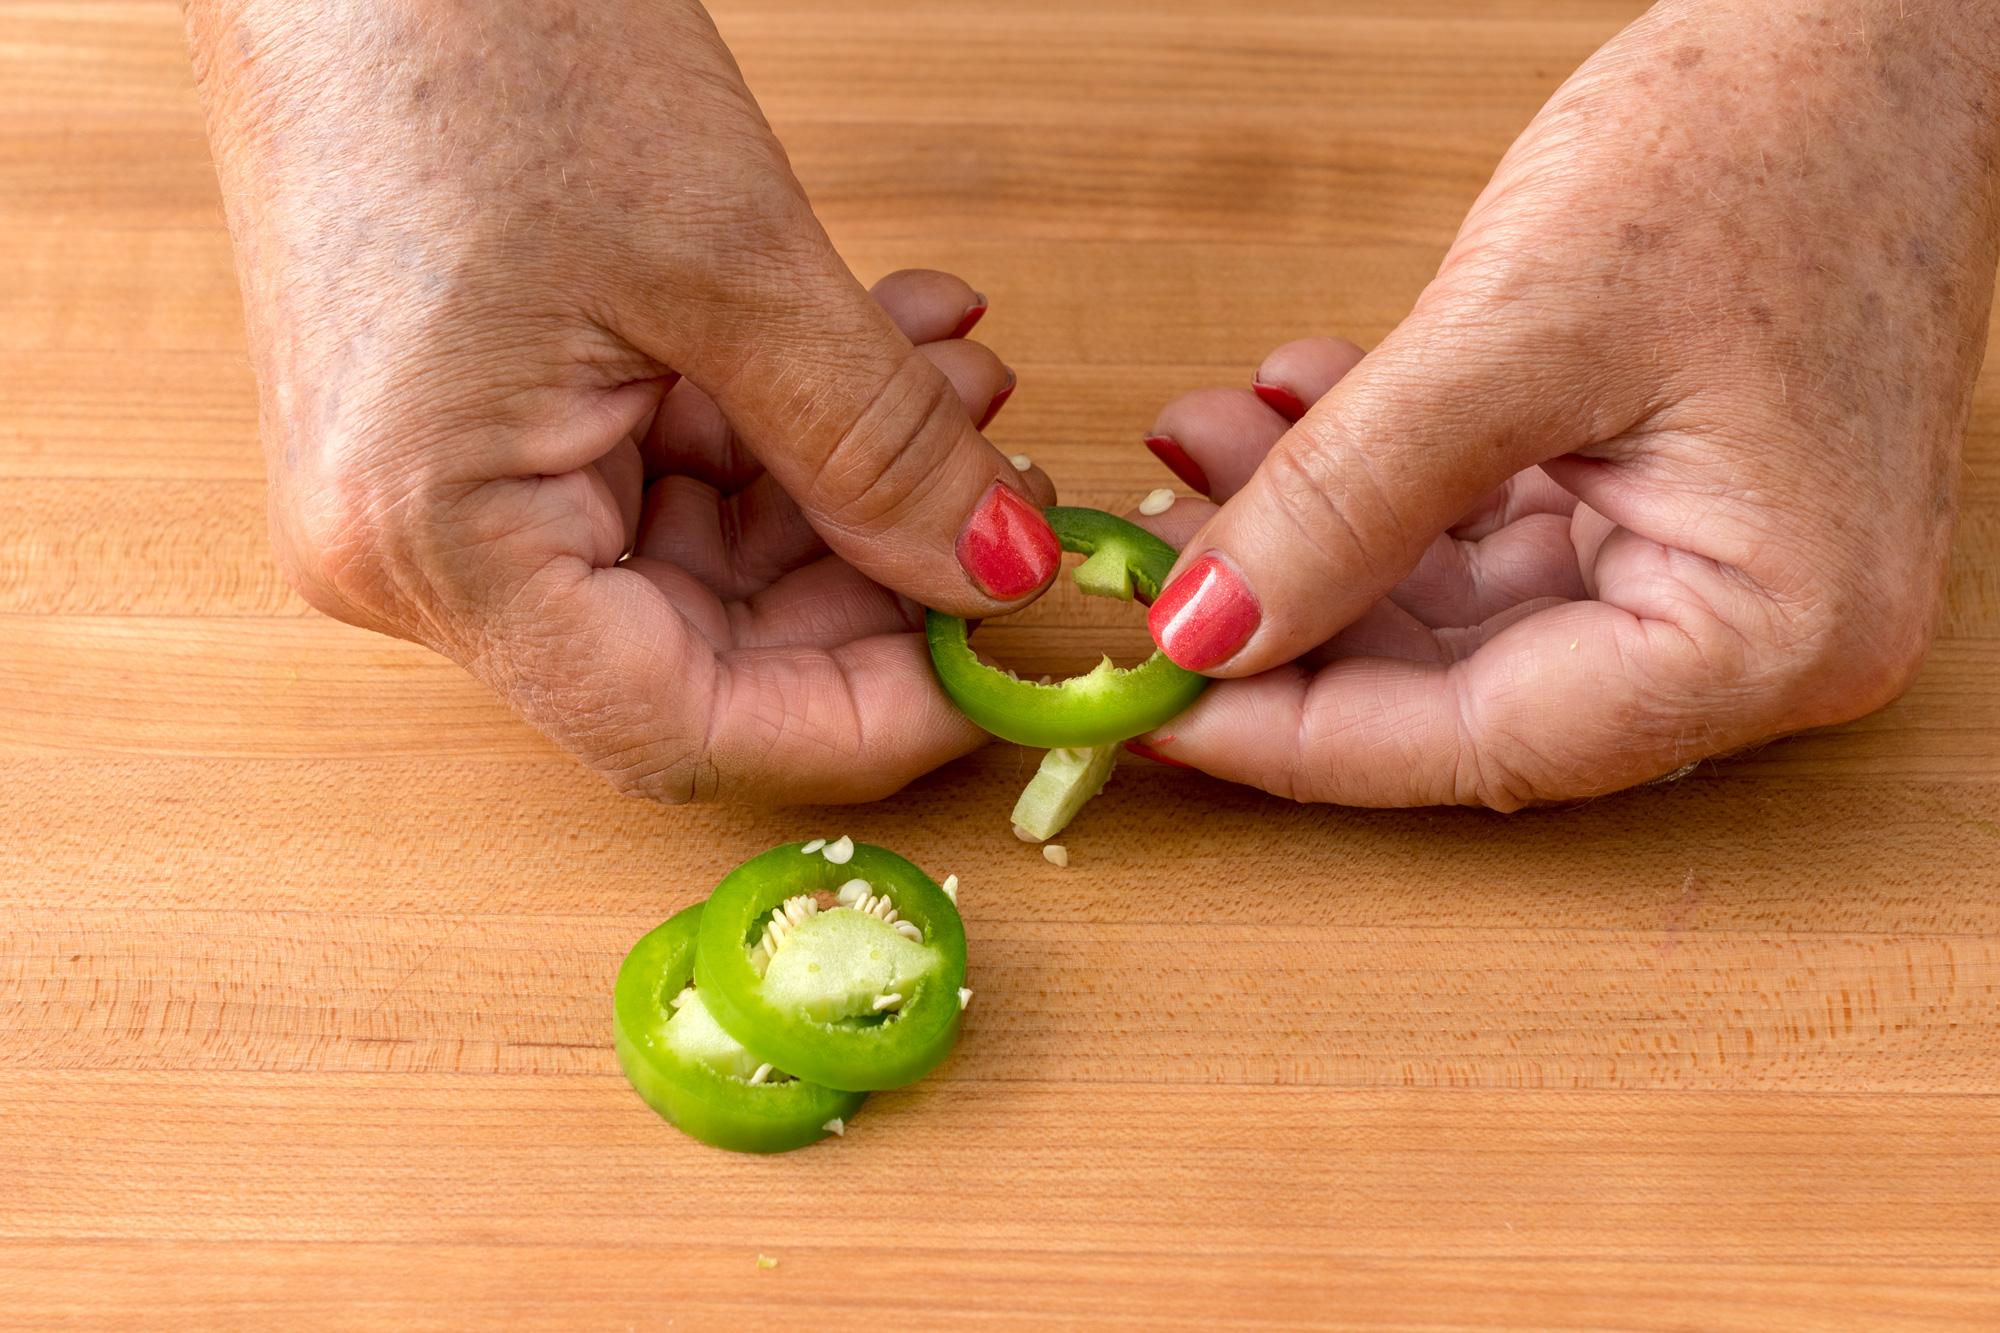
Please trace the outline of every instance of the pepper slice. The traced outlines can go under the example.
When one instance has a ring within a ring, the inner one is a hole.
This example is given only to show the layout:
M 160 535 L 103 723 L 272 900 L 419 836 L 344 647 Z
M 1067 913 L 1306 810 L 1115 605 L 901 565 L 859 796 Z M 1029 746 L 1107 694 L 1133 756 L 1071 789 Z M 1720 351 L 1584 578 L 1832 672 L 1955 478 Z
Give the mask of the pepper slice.
M 691 1136 L 717 1147 L 744 1152 L 781 1152 L 825 1138 L 828 1122 L 849 1118 L 866 1096 L 780 1076 L 781 1081 L 750 1082 L 765 1063 L 718 1026 L 706 1005 L 707 987 L 687 990 L 696 973 L 696 944 L 704 907 L 698 903 L 678 913 L 639 940 L 622 963 L 614 989 L 614 1043 L 620 1066 L 637 1092 L 659 1114 Z
M 1137 667 L 1119 668 L 1107 657 L 1088 673 L 1045 685 L 1017 678 L 980 660 L 969 644 L 969 629 L 965 620 L 930 610 L 926 616 L 926 633 L 933 664 L 943 688 L 969 719 L 1000 738 L 1039 748 L 1082 748 L 1109 744 L 1149 731 L 1184 711 L 1209 684 L 1208 678 L 1180 667 L 1158 650 Z M 1064 550 L 1089 557 L 1073 573 L 1078 586 L 1085 594 L 1133 601 L 1136 588 L 1148 603 L 1157 597 L 1178 553 L 1156 536 L 1116 516 L 1092 509 L 1056 506 L 1043 511 Z
M 708 902 L 700 927 L 696 966 L 709 1008 L 722 1029 L 799 1077 L 834 1088 L 858 1091 L 901 1086 L 922 1077 L 944 1059 L 957 1040 L 966 967 L 966 942 L 960 914 L 944 891 L 915 865 L 886 849 L 842 838 L 832 845 L 789 843 L 747 861 L 725 877 Z

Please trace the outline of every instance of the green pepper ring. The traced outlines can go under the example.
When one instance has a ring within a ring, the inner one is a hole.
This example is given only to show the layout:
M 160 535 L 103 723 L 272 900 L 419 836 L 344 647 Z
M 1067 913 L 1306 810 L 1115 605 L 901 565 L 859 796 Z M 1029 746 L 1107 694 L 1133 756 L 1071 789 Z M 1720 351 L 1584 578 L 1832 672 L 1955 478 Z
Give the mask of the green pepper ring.
M 970 630 L 963 619 L 928 610 L 925 630 L 934 667 L 944 690 L 971 721 L 1000 738 L 1038 748 L 1093 747 L 1127 739 L 1162 725 L 1186 709 L 1209 684 L 1208 678 L 1178 666 L 1157 649 L 1146 661 L 1132 668 L 1115 667 L 1107 659 L 1090 672 L 1047 685 L 1019 679 L 982 662 L 969 645 Z M 1074 571 L 1078 585 L 1088 594 L 1133 600 L 1135 585 L 1148 602 L 1156 598 L 1177 557 L 1175 549 L 1156 536 L 1116 516 L 1092 509 L 1056 506 L 1043 511 L 1064 550 L 1090 557 Z
M 966 941 L 961 917 L 947 894 L 918 867 L 890 850 L 855 842 L 851 859 L 839 866 L 790 842 L 746 861 L 724 878 L 710 898 L 700 927 L 695 964 L 711 1015 L 739 1042 L 798 1078 L 831 1087 L 860 1091 L 902 1086 L 923 1077 L 949 1054 L 957 1040 L 966 970 Z M 766 998 L 748 953 L 773 909 L 793 895 L 830 892 L 851 878 L 861 878 L 890 897 L 900 916 L 921 929 L 924 945 L 942 955 L 940 966 L 912 986 L 894 1017 L 872 1022 L 822 1022 L 778 1008 Z
M 782 1152 L 825 1138 L 827 1121 L 851 1117 L 866 1096 L 795 1079 L 753 1086 L 702 1063 L 686 1059 L 651 1038 L 672 1014 L 670 1003 L 695 974 L 697 935 L 704 905 L 698 903 L 674 915 L 635 944 L 620 967 L 614 991 L 614 1044 L 621 1069 L 644 1101 L 667 1120 L 698 1140 L 733 1151 Z

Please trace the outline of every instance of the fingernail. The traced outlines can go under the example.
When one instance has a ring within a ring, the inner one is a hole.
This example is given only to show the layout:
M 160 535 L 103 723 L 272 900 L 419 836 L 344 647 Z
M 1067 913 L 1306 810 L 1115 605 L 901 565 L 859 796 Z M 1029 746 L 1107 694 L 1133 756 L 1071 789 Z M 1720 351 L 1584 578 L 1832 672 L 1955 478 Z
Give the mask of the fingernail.
M 988 595 L 1001 600 L 1013 600 L 1039 588 L 1055 575 L 1062 555 L 1057 538 L 1039 510 L 1004 484 L 995 482 L 956 540 L 956 555 L 963 568 Z
M 1124 742 L 1124 748 L 1134 754 L 1157 763 L 1184 769 L 1193 769 L 1192 765 L 1166 755 L 1137 737 Z
M 1249 640 L 1261 621 L 1261 610 L 1255 597 L 1239 573 L 1214 554 L 1199 559 L 1168 586 L 1149 610 L 1148 625 L 1156 642 L 1169 658 L 1186 669 L 1198 671 L 1214 666 L 1235 654 Z
M 975 293 L 974 302 L 965 312 L 958 324 L 948 336 L 949 339 L 963 339 L 969 334 L 988 310 L 987 298 L 981 293 Z
M 1210 485 L 1204 471 L 1177 441 L 1166 435 L 1154 435 L 1143 440 L 1146 448 L 1183 482 L 1204 495 L 1209 493 Z
M 1282 386 L 1253 381 L 1253 390 L 1256 396 L 1291 422 L 1297 422 L 1305 413 L 1306 409 L 1301 399 L 1290 390 Z
M 984 413 L 977 423 L 976 428 L 982 431 L 988 426 L 1014 391 L 1017 383 L 1014 372 L 1010 368 L 1007 373 L 1007 382 L 993 397 Z

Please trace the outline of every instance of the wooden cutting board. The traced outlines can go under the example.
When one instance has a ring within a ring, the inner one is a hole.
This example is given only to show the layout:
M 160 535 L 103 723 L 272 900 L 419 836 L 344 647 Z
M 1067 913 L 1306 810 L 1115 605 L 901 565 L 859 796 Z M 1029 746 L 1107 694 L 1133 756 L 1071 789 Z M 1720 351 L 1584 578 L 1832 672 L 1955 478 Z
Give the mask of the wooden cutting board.
M 1004 813 L 1032 760 L 997 744 L 878 806 L 833 812 L 654 808 L 610 794 L 431 654 L 319 618 L 283 585 L 264 547 L 252 394 L 219 204 L 169 3 L 11 3 L 0 6 L 0 1188 L 0 1324 L 726 1327 L 810 1315 L 833 1326 L 1280 1325 L 1966 1328 L 2000 1318 L 2000 382 L 1986 376 L 1972 430 L 1949 618 L 1919 687 L 1883 715 L 1703 768 L 1678 784 L 1540 814 L 1303 809 L 1190 775 L 1134 765 L 1072 830 L 1067 871 L 1008 838 Z M 994 438 L 1036 457 L 1076 501 L 1122 507 L 1167 478 L 1137 444 L 1160 401 L 1194 383 L 1243 383 L 1267 345 L 1312 331 L 1376 340 L 1411 302 L 1500 151 L 1564 74 L 1638 8 L 1611 0 L 1215 4 L 1192 0 L 728 0 L 716 13 L 836 238 L 865 279 L 908 264 L 955 268 L 993 298 L 982 332 L 1021 376 Z M 845 832 L 962 876 L 977 996 L 962 1049 L 938 1078 L 876 1099 L 844 1141 L 770 1161 L 706 1151 L 661 1124 L 626 1089 L 609 1050 L 609 981 L 626 946 L 738 860 L 786 837 Z M 1083 612 L 1055 606 L 1007 633 L 1024 659 L 1069 660 L 1096 639 Z

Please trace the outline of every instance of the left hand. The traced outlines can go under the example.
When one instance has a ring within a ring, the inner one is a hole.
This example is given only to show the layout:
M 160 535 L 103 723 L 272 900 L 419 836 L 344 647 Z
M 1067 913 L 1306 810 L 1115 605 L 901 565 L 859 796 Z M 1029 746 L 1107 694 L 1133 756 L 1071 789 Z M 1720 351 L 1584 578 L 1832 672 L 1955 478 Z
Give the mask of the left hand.
M 1061 552 L 1039 509 L 1053 494 L 1044 477 L 1017 469 L 978 432 L 1013 384 L 1005 365 L 966 335 L 987 304 L 970 286 L 944 273 L 903 273 L 866 292 L 833 247 L 711 20 L 696 0 L 420 0 L 330 5 L 301 0 L 186 0 L 189 37 L 242 280 L 249 352 L 258 376 L 274 550 L 283 571 L 312 606 L 343 621 L 420 642 L 464 665 L 540 730 L 622 790 L 662 800 L 850 801 L 882 796 L 979 740 L 934 683 L 915 605 L 986 617 L 1023 604 L 1058 572 Z

